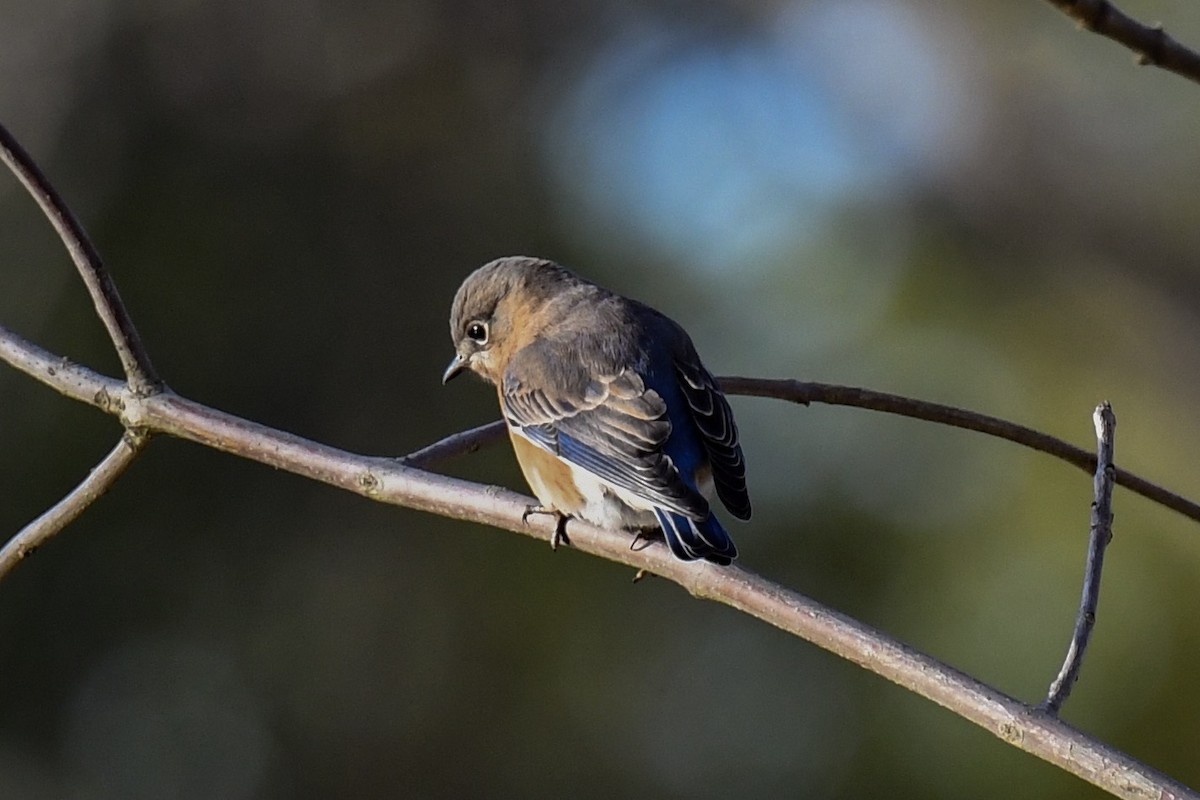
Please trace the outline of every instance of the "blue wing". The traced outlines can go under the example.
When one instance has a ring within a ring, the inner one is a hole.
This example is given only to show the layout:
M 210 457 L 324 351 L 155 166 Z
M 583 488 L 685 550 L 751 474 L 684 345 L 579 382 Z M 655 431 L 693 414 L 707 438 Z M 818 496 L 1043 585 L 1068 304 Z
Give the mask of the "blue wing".
M 727 565 L 737 558 L 738 552 L 732 539 L 712 513 L 704 520 L 700 522 L 656 507 L 655 513 L 668 545 L 674 555 L 682 560 L 692 560 L 703 558 L 718 564 Z
M 681 390 L 691 411 L 691 418 L 701 436 L 701 442 L 707 453 L 716 492 L 731 514 L 743 520 L 750 519 L 751 507 L 746 484 L 745 462 L 732 412 L 724 395 L 717 386 L 715 380 L 695 355 L 693 350 L 690 358 L 679 360 L 675 365 Z
M 507 371 L 501 390 L 502 406 L 506 421 L 539 446 L 652 504 L 700 521 L 710 514 L 709 504 L 696 488 L 688 464 L 678 464 L 667 445 L 672 433 L 672 421 L 668 418 L 666 402 L 658 392 L 648 388 L 639 373 L 631 368 L 594 376 L 572 366 L 571 360 L 551 358 L 539 348 L 531 346 L 522 351 Z

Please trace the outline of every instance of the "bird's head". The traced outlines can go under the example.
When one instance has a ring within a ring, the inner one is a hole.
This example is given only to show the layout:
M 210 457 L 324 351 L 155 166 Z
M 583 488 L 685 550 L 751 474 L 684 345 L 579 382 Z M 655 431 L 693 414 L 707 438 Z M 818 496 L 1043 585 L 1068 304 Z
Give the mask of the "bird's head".
M 579 280 L 573 274 L 548 260 L 526 257 L 506 257 L 492 261 L 476 270 L 464 280 L 453 300 L 450 317 L 451 336 L 456 355 L 443 374 L 443 384 L 468 369 L 494 383 L 499 383 L 510 358 L 537 335 L 540 323 L 538 312 L 563 284 Z

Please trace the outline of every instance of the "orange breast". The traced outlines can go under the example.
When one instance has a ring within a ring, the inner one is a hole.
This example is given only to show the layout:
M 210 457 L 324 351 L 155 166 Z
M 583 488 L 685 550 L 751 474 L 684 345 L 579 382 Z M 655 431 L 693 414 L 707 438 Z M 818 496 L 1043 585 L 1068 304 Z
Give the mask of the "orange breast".
M 553 455 L 510 430 L 510 437 L 517 460 L 532 491 L 544 507 L 552 508 L 569 515 L 578 513 L 585 505 L 585 499 L 576 486 L 569 467 Z

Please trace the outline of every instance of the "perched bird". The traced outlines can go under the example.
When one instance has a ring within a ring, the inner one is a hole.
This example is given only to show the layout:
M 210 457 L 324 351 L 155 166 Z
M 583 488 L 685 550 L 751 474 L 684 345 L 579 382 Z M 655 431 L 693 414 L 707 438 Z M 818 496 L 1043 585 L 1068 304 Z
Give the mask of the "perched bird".
M 517 459 L 540 504 L 527 512 L 576 516 L 604 528 L 646 531 L 659 526 L 674 556 L 684 560 L 706 559 L 724 566 L 737 557 L 737 548 L 707 502 L 713 490 L 732 514 L 743 520 L 751 516 L 743 455 L 731 409 L 683 328 L 660 312 L 589 282 L 551 261 L 527 257 L 506 257 L 490 262 L 469 275 L 455 294 L 449 323 L 456 354 L 443 376 L 443 384 L 468 368 L 495 385 Z

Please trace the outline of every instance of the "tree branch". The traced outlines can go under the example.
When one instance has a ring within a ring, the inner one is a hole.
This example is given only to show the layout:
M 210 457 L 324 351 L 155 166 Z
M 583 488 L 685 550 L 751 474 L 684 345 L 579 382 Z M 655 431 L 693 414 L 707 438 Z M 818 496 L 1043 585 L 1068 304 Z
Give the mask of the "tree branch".
M 666 577 L 686 587 L 693 595 L 725 603 L 822 647 L 953 711 L 1008 743 L 1037 756 L 1117 796 L 1127 798 L 1198 798 L 1198 793 L 1041 711 L 1030 707 L 942 663 L 803 596 L 781 588 L 760 577 L 737 568 L 690 570 L 684 565 Z M 665 561 L 664 548 L 651 548 Z M 578 533 L 574 527 L 570 532 L 573 544 Z M 649 570 L 661 575 L 657 566 Z
M 1094 472 L 1097 463 L 1095 455 L 1050 435 L 998 418 L 954 407 L 861 388 L 781 379 L 722 377 L 719 381 L 723 389 L 731 394 L 776 398 L 802 404 L 815 402 L 869 409 L 976 431 L 1007 440 L 1056 457 L 1089 472 Z M 1200 523 L 1200 505 L 1190 500 L 1123 469 L 1115 468 L 1115 480 L 1117 484 Z
M 833 652 L 959 714 L 1016 747 L 1056 765 L 1122 798 L 1200 798 L 1186 787 L 1051 716 L 1014 699 L 867 626 L 738 567 L 719 568 L 709 564 L 678 561 L 662 545 L 631 550 L 631 535 L 570 520 L 566 528 L 573 548 L 661 576 L 682 586 L 696 597 L 722 602 Z M 59 363 L 47 355 L 24 360 L 25 370 L 49 383 L 63 382 L 74 396 L 121 416 L 125 424 L 174 435 L 357 493 L 375 500 L 492 526 L 549 541 L 555 532 L 555 520 L 522 516 L 531 499 L 499 487 L 485 486 L 417 469 L 398 459 L 357 455 L 263 426 L 199 404 L 168 391 L 141 398 L 116 380 L 73 367 L 50 374 L 46 365 Z M 0 354 L 6 361 L 13 344 L 0 335 Z M 472 432 L 495 431 L 493 425 Z
M 1096 408 L 1093 416 L 1098 443 L 1097 467 L 1094 479 L 1094 500 L 1092 504 L 1089 543 L 1081 601 L 1072 637 L 1064 663 L 1053 682 L 1041 707 L 1051 714 L 1057 714 L 1077 680 L 1085 652 L 1095 624 L 1105 550 L 1112 538 L 1112 494 L 1114 478 L 1113 456 L 1116 420 L 1110 404 L 1105 402 Z
M 61 500 L 19 532 L 0 549 L 0 580 L 4 577 L 22 560 L 76 519 L 81 513 L 107 491 L 124 472 L 140 452 L 147 438 L 127 433 L 81 483 Z
M 6 164 L 35 200 L 60 237 L 77 268 L 91 296 L 98 314 L 110 336 L 130 385 L 139 394 L 150 394 L 162 385 L 108 271 L 80 223 L 31 157 L 4 126 L 0 123 L 0 161 Z
M 1137 54 L 1137 62 L 1142 65 L 1150 64 L 1179 75 L 1200 84 L 1200 53 L 1186 47 L 1165 32 L 1161 25 L 1145 25 L 1121 11 L 1108 0 L 1046 0 L 1077 22 L 1080 27 L 1116 41 Z
M 472 453 L 489 444 L 499 441 L 507 435 L 507 427 L 501 419 L 493 422 L 451 435 L 411 453 L 401 459 L 406 465 L 423 468 L 448 460 L 455 457 Z
M 874 410 L 976 431 L 1013 442 L 1056 457 L 1091 473 L 1096 469 L 1096 456 L 1063 440 L 1005 420 L 949 406 L 861 388 L 785 379 L 722 377 L 718 379 L 723 390 L 730 394 L 779 399 L 805 405 L 815 402 Z M 122 383 L 43 350 L 0 324 L 0 359 L 70 398 L 90 404 L 119 417 L 130 427 L 138 426 L 124 417 Z M 411 453 L 401 460 L 409 466 L 422 467 L 471 452 L 503 438 L 506 430 L 501 420 L 460 432 Z M 1200 523 L 1200 505 L 1122 468 L 1114 468 L 1115 483 Z

